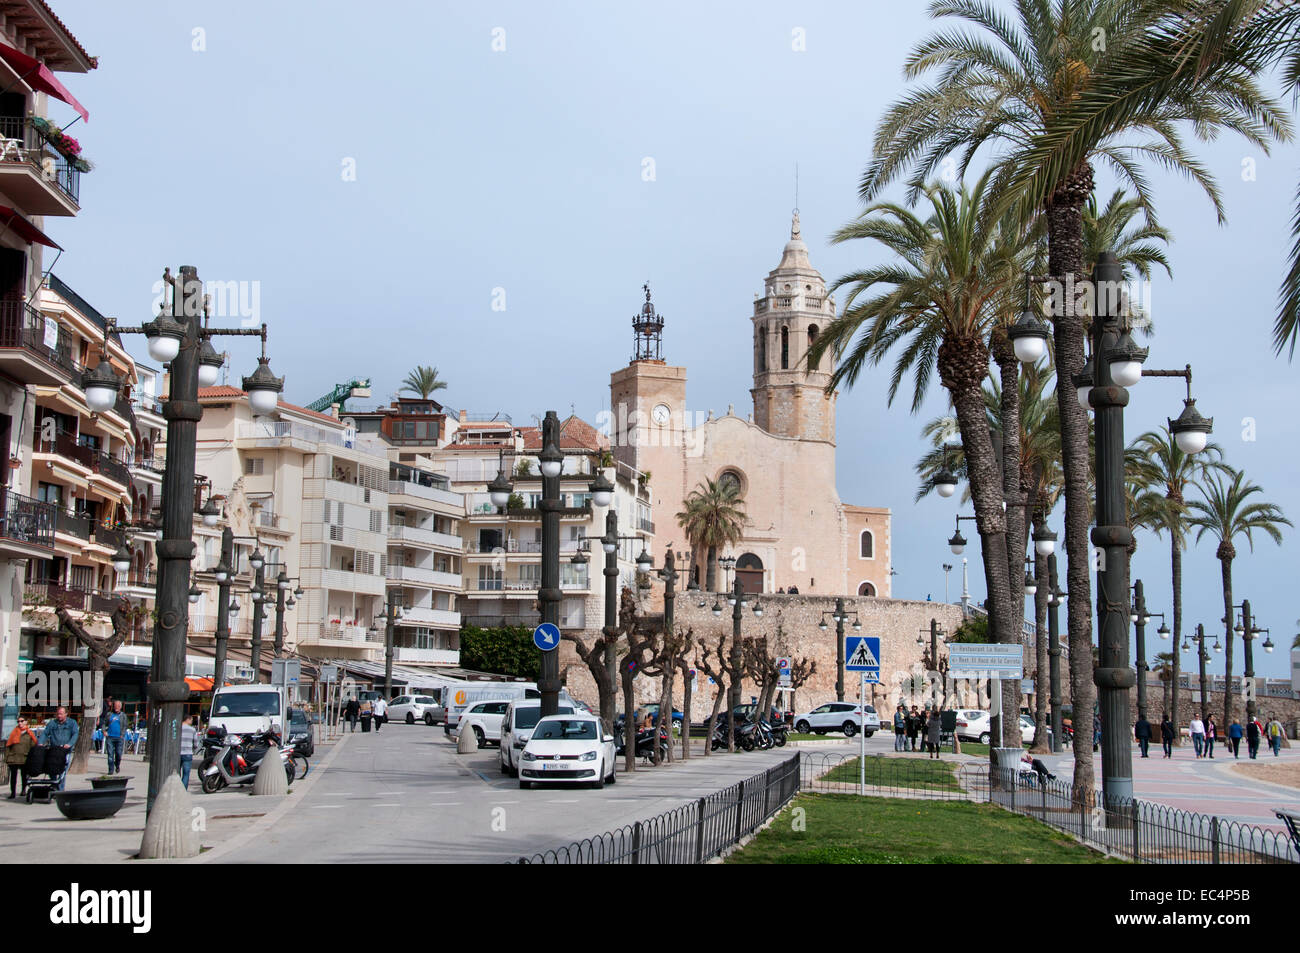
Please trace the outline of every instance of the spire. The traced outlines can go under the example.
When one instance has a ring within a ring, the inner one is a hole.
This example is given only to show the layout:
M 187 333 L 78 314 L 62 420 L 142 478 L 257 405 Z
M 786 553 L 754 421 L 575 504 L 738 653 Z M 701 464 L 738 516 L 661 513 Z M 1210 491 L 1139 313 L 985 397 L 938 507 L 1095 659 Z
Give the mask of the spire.
M 793 209 L 790 239 L 784 248 L 782 258 L 776 270 L 778 272 L 786 271 L 815 272 L 809 259 L 807 245 L 802 241 L 798 208 Z
M 799 213 L 797 206 L 793 211 L 792 217 L 791 236 L 791 240 L 801 240 Z

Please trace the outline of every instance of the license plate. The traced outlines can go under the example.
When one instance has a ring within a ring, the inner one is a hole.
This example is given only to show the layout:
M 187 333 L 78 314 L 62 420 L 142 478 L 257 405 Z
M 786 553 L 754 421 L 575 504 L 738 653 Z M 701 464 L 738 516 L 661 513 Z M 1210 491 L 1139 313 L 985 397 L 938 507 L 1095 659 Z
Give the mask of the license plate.
M 573 767 L 571 763 L 567 762 L 551 762 L 549 763 L 542 763 L 541 766 L 544 771 L 550 771 L 569 770 Z

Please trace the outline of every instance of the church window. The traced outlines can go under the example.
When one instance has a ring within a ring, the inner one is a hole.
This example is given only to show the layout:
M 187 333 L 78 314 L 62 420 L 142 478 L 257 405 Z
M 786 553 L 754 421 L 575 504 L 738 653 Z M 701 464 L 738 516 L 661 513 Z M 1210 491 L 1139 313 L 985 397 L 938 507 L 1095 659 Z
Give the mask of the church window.
M 758 357 L 758 369 L 761 373 L 767 370 L 766 335 L 765 329 L 760 329 L 758 333 L 758 342 L 759 346 Z
M 810 352 L 817 339 L 819 333 L 819 329 L 815 324 L 809 327 L 808 336 L 809 346 Z M 817 361 L 810 361 L 810 365 L 811 369 L 815 370 L 819 368 L 819 360 Z
M 718 479 L 719 488 L 726 489 L 731 488 L 737 497 L 743 495 L 744 485 L 743 480 L 739 473 L 733 469 L 727 469 L 722 472 Z
M 786 370 L 789 366 L 789 328 L 784 325 L 781 330 L 781 369 Z
M 877 594 L 874 585 L 870 582 L 862 582 L 858 588 L 858 596 L 869 596 L 873 597 Z
M 870 530 L 862 530 L 860 537 L 860 558 L 867 559 L 874 559 L 874 540 L 873 535 Z

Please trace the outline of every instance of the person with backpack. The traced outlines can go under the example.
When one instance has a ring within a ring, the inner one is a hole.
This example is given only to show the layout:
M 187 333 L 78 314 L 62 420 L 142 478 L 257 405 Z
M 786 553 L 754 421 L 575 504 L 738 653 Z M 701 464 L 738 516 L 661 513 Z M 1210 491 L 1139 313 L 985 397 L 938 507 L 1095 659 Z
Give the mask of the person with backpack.
M 350 726 L 350 732 L 355 733 L 357 724 L 360 714 L 360 704 L 356 697 L 350 697 L 347 702 L 344 711 L 344 715 L 346 720 Z
M 1281 743 L 1284 737 L 1284 733 L 1282 725 L 1276 717 L 1273 716 L 1266 727 L 1266 732 L 1269 745 L 1276 758 L 1280 755 Z
M 1249 756 L 1252 760 L 1257 758 L 1258 751 L 1262 733 L 1260 724 L 1257 719 L 1251 718 L 1247 722 L 1245 730 Z

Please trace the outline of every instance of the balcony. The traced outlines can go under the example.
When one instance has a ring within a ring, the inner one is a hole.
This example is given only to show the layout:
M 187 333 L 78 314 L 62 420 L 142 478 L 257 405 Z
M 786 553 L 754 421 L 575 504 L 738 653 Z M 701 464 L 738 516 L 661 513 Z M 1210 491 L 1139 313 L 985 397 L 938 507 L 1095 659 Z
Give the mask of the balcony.
M 403 614 L 398 621 L 398 626 L 429 626 L 460 627 L 461 615 L 458 611 L 421 607 L 409 607 L 402 610 Z
M 56 521 L 56 506 L 0 488 L 0 558 L 47 558 L 54 545 L 54 529 Z
M 130 474 L 127 466 L 110 455 L 101 451 L 95 451 L 91 460 L 91 467 L 93 472 L 125 488 L 130 486 Z
M 101 524 L 96 524 L 93 529 L 94 541 L 99 544 L 115 551 L 127 544 L 127 533 L 125 529 L 107 527 Z
M 385 581 L 383 576 L 333 569 L 323 571 L 323 578 L 322 587 L 326 589 L 343 592 L 352 592 L 373 595 L 383 595 L 385 591 Z
M 504 517 L 491 502 L 474 505 L 472 509 L 467 509 L 467 516 L 488 521 L 499 521 L 505 518 L 521 521 L 540 522 L 542 515 L 541 507 L 522 507 L 507 509 Z M 563 520 L 576 518 L 589 519 L 593 511 L 592 503 L 588 500 L 580 505 L 560 507 L 557 512 Z
M 459 591 L 461 587 L 461 578 L 459 574 L 415 567 L 402 566 L 389 564 L 386 569 L 386 579 L 450 589 Z
M 398 541 L 415 545 L 427 546 L 457 552 L 461 551 L 463 544 L 460 536 L 414 527 L 389 523 L 388 536 L 391 541 Z
M 43 315 L 18 298 L 0 297 L 0 370 L 22 383 L 52 386 L 79 379 L 80 367 L 72 356 L 66 333 L 48 324 Z
M 31 119 L 4 115 L 0 120 L 0 189 L 29 215 L 73 216 L 79 212 L 80 172 L 71 161 L 53 147 L 48 140 L 32 123 Z
M 417 663 L 454 666 L 459 664 L 460 658 L 458 650 L 423 648 L 394 647 L 395 662 L 404 663 Z
M 440 503 L 452 508 L 458 513 L 464 505 L 463 495 L 448 490 L 411 481 L 390 480 L 388 491 L 390 495 L 400 495 L 436 503 Z
M 304 635 L 300 634 L 297 641 L 299 645 L 348 646 L 369 647 L 368 630 L 365 626 L 336 623 L 326 623 L 319 626 L 319 631 Z
M 55 531 L 62 534 L 75 537 L 88 542 L 91 537 L 91 520 L 87 517 L 70 515 L 60 507 L 56 508 Z
M 284 421 L 257 421 L 249 423 L 240 423 L 237 432 L 237 446 L 241 449 L 262 447 L 275 448 L 289 442 L 298 442 L 304 445 L 303 449 L 314 450 L 314 445 L 321 443 L 343 447 L 347 446 L 342 432 L 320 428 L 300 423 Z
M 61 604 L 71 610 L 108 613 L 112 613 L 125 598 L 122 594 L 68 587 L 52 582 L 36 582 L 24 584 L 24 604 L 35 605 L 53 606 Z
M 645 518 L 639 518 L 637 522 L 640 531 L 647 532 L 651 534 L 655 534 L 655 526 L 652 520 Z

